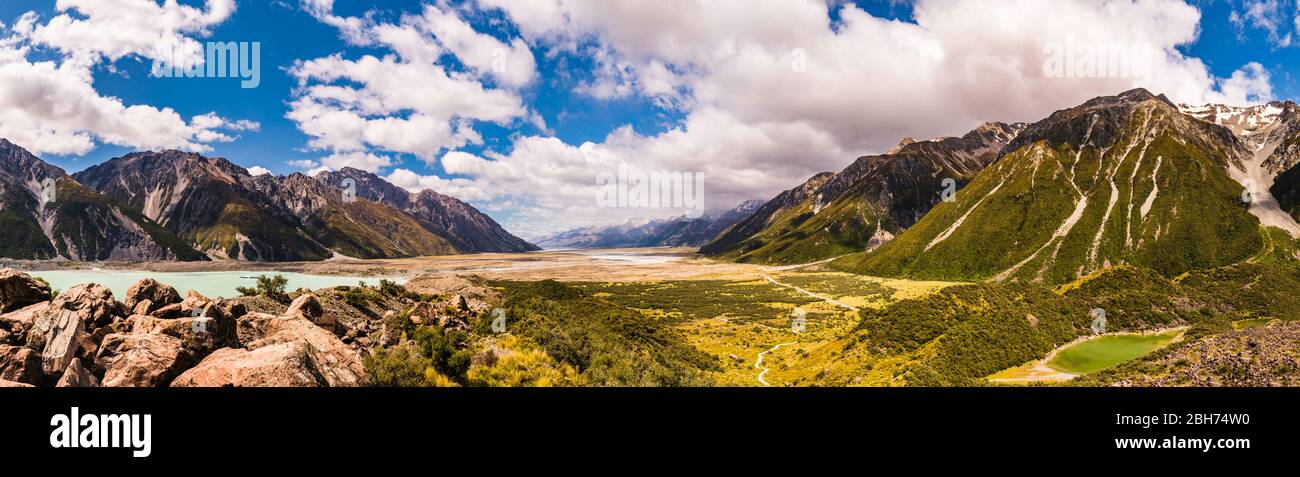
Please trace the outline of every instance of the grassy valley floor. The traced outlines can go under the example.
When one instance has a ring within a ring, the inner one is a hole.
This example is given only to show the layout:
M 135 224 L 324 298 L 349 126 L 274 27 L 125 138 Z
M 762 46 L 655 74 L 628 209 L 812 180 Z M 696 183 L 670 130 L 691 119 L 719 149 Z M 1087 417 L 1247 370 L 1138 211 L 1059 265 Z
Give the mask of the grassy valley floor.
M 425 340 L 417 349 L 451 354 L 420 358 L 407 344 L 379 352 L 372 362 L 386 371 L 405 369 L 420 377 L 420 362 L 433 363 L 437 373 L 404 384 L 524 385 L 767 386 L 954 386 L 1023 384 L 1108 385 L 1198 385 L 1204 383 L 1291 383 L 1299 373 L 1290 318 L 1300 316 L 1300 269 L 1290 260 L 1261 260 L 1166 278 L 1149 270 L 1124 266 L 1109 268 L 1061 286 L 902 280 L 827 271 L 819 264 L 801 267 L 736 264 L 703 258 L 686 249 L 626 249 L 547 252 L 292 264 L 277 267 L 239 263 L 151 264 L 139 268 L 175 271 L 215 269 L 409 277 L 405 287 L 418 295 L 448 297 L 465 292 L 466 282 L 487 304 L 457 341 L 427 341 L 436 335 L 407 323 L 403 332 Z M 1262 344 L 1292 348 L 1258 353 L 1268 364 L 1223 362 L 1226 350 Z M 1111 333 L 1091 339 L 1090 310 L 1104 308 Z M 506 334 L 490 330 L 493 308 L 505 310 L 511 320 Z M 484 354 L 509 356 L 507 371 L 477 362 Z M 106 268 L 132 268 L 131 264 L 98 264 Z M 373 309 L 366 314 L 381 317 L 387 310 Z M 410 310 L 393 309 L 403 321 Z

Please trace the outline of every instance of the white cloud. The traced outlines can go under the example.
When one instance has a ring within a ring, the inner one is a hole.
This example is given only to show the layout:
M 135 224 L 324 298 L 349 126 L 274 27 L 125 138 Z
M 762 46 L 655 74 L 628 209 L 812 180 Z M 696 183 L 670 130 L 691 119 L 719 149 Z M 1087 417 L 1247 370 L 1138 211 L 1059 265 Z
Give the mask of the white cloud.
M 376 155 L 372 153 L 352 152 L 327 156 L 320 159 L 321 166 L 331 170 L 338 170 L 349 167 L 369 172 L 376 172 L 383 168 L 393 164 L 392 158 L 384 156 Z
M 311 138 L 308 147 L 337 154 L 376 151 L 413 154 L 432 164 L 441 151 L 483 142 L 474 125 L 478 121 L 506 125 L 518 120 L 530 120 L 530 113 L 513 89 L 530 83 L 536 74 L 531 52 L 521 39 L 508 45 L 488 35 L 478 33 L 452 10 L 427 4 L 419 15 L 404 14 L 398 24 L 378 23 L 366 18 L 334 16 L 331 0 L 307 0 L 303 6 L 320 20 L 340 28 L 346 40 L 358 44 L 389 49 L 391 53 L 381 57 L 366 55 L 352 61 L 339 54 L 295 63 L 289 73 L 300 82 L 286 116 Z M 444 51 L 456 56 L 464 70 L 449 70 L 442 61 Z M 489 87 L 490 80 L 500 83 L 504 88 Z
M 254 176 L 266 175 L 273 174 L 269 169 L 259 166 L 252 166 L 247 169 L 249 173 Z
M 1289 0 L 1241 0 L 1239 5 L 1234 6 L 1234 10 L 1230 14 L 1230 22 L 1238 29 L 1239 35 L 1247 27 L 1264 31 L 1268 36 L 1269 43 L 1277 47 L 1283 48 L 1291 46 L 1294 40 L 1294 33 L 1286 30 L 1293 23 L 1300 23 L 1300 16 L 1296 15 L 1297 5 L 1288 5 Z
M 472 201 L 484 201 L 491 200 L 492 195 L 487 193 L 473 181 L 460 178 L 447 179 L 436 176 L 418 174 L 408 169 L 398 168 L 392 171 L 385 179 L 394 184 L 413 192 L 429 189 L 463 200 Z
M 170 0 L 160 4 L 154 0 L 59 0 L 56 5 L 57 15 L 47 23 L 36 28 L 32 35 L 33 42 L 55 48 L 83 61 L 97 62 L 101 57 L 111 62 L 132 54 L 164 62 L 177 58 L 200 62 L 202 46 L 190 36 L 207 36 L 209 28 L 225 21 L 234 13 L 236 6 L 234 0 L 206 0 L 206 9 L 182 5 Z
M 61 13 L 42 25 L 37 14 L 29 12 L 20 17 L 0 41 L 0 129 L 5 137 L 36 154 L 80 155 L 91 151 L 99 142 L 134 148 L 157 149 L 171 148 L 200 152 L 210 151 L 209 143 L 234 140 L 227 132 L 255 131 L 261 126 L 251 121 L 226 119 L 210 113 L 187 121 L 171 108 L 126 104 L 118 98 L 101 94 L 93 85 L 92 67 L 133 55 L 145 58 L 158 58 L 173 45 L 198 45 L 189 35 L 206 35 L 206 29 L 228 19 L 235 7 L 233 0 L 209 0 L 205 9 L 147 0 L 60 0 L 56 8 Z M 54 58 L 32 61 L 33 49 L 52 49 Z

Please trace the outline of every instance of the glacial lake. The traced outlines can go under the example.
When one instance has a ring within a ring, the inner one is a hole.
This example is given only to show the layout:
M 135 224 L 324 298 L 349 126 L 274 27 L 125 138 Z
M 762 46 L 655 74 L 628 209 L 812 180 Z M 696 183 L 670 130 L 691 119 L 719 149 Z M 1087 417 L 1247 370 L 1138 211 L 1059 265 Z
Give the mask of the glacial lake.
M 289 279 L 286 289 L 291 291 L 299 288 L 314 289 L 357 284 L 362 281 L 376 286 L 381 278 L 385 278 L 403 284 L 407 279 L 403 277 L 368 277 L 313 275 L 287 272 L 270 272 L 264 271 L 164 272 L 114 270 L 60 270 L 25 272 L 31 275 L 44 279 L 55 289 L 64 291 L 78 284 L 97 283 L 110 288 L 116 298 L 121 300 L 130 286 L 144 278 L 150 278 L 173 287 L 183 295 L 190 289 L 210 298 L 221 297 L 229 298 L 239 296 L 236 287 L 254 287 L 258 275 L 281 275 Z

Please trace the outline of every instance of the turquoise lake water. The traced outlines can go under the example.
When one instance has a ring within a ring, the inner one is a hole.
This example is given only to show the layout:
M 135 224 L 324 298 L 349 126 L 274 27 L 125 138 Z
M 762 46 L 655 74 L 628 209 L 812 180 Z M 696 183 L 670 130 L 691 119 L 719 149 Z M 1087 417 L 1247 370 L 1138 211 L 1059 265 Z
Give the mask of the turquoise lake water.
M 108 287 L 119 300 L 123 298 L 128 287 L 144 278 L 151 278 L 174 287 L 183 295 L 190 289 L 210 298 L 221 297 L 229 298 L 239 296 L 236 287 L 244 286 L 249 287 L 256 286 L 256 276 L 265 274 L 285 276 L 288 280 L 286 289 L 291 291 L 300 288 L 315 289 L 346 285 L 356 285 L 363 280 L 370 285 L 377 285 L 380 277 L 359 277 L 312 275 L 284 272 L 249 272 L 231 271 L 209 272 L 167 272 L 104 270 L 63 270 L 30 272 L 26 273 L 46 280 L 56 290 L 66 290 L 78 284 L 97 283 Z M 387 277 L 387 279 L 403 284 L 407 280 L 402 277 Z

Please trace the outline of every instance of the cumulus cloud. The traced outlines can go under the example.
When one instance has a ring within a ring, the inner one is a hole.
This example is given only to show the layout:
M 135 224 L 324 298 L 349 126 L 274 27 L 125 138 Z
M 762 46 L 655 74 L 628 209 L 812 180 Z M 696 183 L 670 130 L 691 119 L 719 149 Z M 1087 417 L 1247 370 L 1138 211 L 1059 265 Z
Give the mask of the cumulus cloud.
M 252 166 L 247 169 L 249 173 L 254 176 L 266 175 L 273 174 L 269 169 L 259 166 Z
M 294 63 L 289 73 L 300 82 L 286 116 L 311 138 L 308 147 L 337 155 L 359 153 L 374 150 L 413 154 L 432 164 L 440 152 L 482 142 L 474 123 L 489 122 L 506 125 L 520 119 L 532 121 L 530 113 L 513 89 L 532 83 L 537 73 L 529 47 L 518 39 L 508 44 L 476 31 L 451 8 L 426 4 L 419 14 L 404 14 L 398 23 L 382 23 L 363 18 L 335 16 L 331 0 L 306 0 L 303 8 L 325 23 L 338 27 L 347 42 L 389 50 L 383 57 L 368 55 L 349 60 L 341 54 Z M 450 54 L 462 67 L 450 70 L 444 56 Z
M 137 55 L 162 62 L 169 62 L 175 58 L 202 63 L 202 46 L 191 35 L 206 36 L 209 28 L 225 21 L 234 13 L 236 6 L 234 0 L 206 0 L 206 10 L 168 1 L 161 4 L 154 0 L 58 0 L 56 10 L 61 13 L 33 31 L 32 40 L 37 43 L 55 48 L 82 61 L 97 62 L 101 57 L 111 62 L 129 55 Z
M 352 152 L 348 153 L 335 154 L 321 158 L 320 161 L 321 166 L 331 170 L 338 170 L 347 167 L 349 167 L 370 172 L 376 172 L 383 168 L 394 164 L 391 158 L 371 153 Z
M 0 40 L 0 129 L 5 137 L 37 154 L 78 155 L 88 153 L 99 142 L 134 148 L 157 149 L 171 148 L 199 152 L 211 151 L 210 143 L 234 140 L 231 134 L 260 128 L 256 122 L 223 118 L 212 113 L 185 120 L 173 109 L 148 105 L 129 105 L 115 97 L 104 95 L 94 88 L 92 70 L 96 64 L 108 64 L 130 55 L 161 60 L 170 57 L 173 47 L 198 45 L 189 35 L 205 35 L 207 29 L 228 19 L 236 7 L 232 0 L 208 0 L 205 9 L 148 0 L 62 0 L 56 4 L 59 14 L 43 24 L 34 12 L 23 14 Z M 34 50 L 54 52 L 40 60 L 33 60 Z

